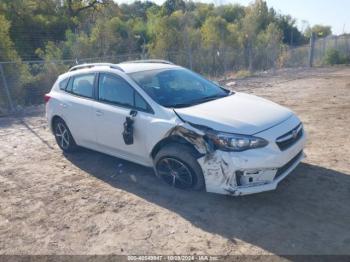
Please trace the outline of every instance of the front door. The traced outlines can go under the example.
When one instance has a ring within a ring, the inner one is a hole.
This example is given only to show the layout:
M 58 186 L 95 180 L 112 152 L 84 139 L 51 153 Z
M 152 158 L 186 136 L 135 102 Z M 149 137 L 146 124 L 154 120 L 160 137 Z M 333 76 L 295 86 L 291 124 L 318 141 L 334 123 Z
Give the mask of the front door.
M 95 127 L 98 146 L 105 152 L 128 160 L 142 164 L 150 164 L 149 159 L 148 152 L 146 148 L 146 133 L 153 119 L 153 115 L 148 105 L 140 95 L 122 78 L 116 75 L 108 73 L 100 73 L 98 84 L 98 99 L 94 106 L 95 116 Z M 124 125 L 126 118 L 131 116 L 130 114 L 135 113 L 133 128 L 133 144 L 127 144 L 123 137 Z

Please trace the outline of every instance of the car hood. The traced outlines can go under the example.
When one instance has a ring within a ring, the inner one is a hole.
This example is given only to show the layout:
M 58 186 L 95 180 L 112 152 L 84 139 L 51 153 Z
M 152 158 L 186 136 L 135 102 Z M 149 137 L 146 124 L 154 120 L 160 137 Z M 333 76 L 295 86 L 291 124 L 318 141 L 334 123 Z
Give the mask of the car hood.
M 181 119 L 188 122 L 199 125 L 203 125 L 214 129 L 218 131 L 241 134 L 252 135 L 272 127 L 284 121 L 293 115 L 292 111 L 273 102 L 256 96 L 238 92 L 229 96 L 189 107 L 183 108 L 178 108 L 174 109 Z

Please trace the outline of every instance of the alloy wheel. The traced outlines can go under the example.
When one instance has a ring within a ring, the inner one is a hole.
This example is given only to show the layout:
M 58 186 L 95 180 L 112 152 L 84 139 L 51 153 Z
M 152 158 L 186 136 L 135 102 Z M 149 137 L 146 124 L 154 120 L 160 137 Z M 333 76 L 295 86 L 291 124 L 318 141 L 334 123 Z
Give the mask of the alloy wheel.
M 61 148 L 66 150 L 67 149 L 69 148 L 70 142 L 69 136 L 69 132 L 65 125 L 59 122 L 60 123 L 57 123 L 55 131 L 55 136 L 57 141 Z
M 173 158 L 167 157 L 166 157 L 162 159 L 157 163 L 157 171 L 159 175 L 160 176 L 161 176 L 166 183 L 172 186 L 184 189 L 189 188 L 191 188 L 193 184 L 193 179 L 192 174 L 188 167 L 185 164 L 178 160 Z

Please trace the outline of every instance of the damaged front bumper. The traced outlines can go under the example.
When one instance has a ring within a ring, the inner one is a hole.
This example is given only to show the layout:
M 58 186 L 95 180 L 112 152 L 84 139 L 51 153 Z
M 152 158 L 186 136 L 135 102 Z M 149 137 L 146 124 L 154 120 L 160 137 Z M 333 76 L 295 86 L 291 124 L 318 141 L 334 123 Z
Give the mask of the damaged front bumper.
M 259 167 L 248 167 L 242 168 L 242 166 L 237 163 L 242 161 L 241 159 L 231 158 L 230 153 L 217 151 L 211 160 L 207 160 L 205 156 L 199 159 L 198 161 L 202 167 L 206 183 L 206 188 L 207 192 L 210 192 L 224 194 L 230 194 L 236 196 L 252 194 L 276 189 L 277 185 L 281 181 L 296 168 L 298 164 L 302 161 L 305 156 L 302 150 L 283 165 L 279 167 L 266 167 L 262 165 Z
M 209 192 L 239 196 L 274 190 L 281 181 L 296 168 L 305 156 L 303 151 L 306 141 L 306 136 L 305 131 L 298 141 L 289 148 L 285 150 L 281 151 L 274 142 L 275 140 L 276 129 L 282 130 L 282 133 L 295 125 L 294 121 L 289 121 L 277 127 L 259 134 L 260 137 L 268 138 L 271 142 L 267 147 L 241 152 L 228 152 L 217 150 L 198 159 L 198 161 L 202 168 L 206 184 L 206 191 Z

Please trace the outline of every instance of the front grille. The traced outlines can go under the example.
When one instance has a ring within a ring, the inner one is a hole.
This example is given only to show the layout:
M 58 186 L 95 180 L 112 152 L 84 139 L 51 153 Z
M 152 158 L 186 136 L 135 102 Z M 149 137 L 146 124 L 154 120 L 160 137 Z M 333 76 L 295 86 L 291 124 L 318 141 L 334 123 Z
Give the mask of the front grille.
M 276 179 L 289 169 L 301 156 L 303 153 L 303 151 L 300 151 L 297 155 L 288 162 L 283 166 L 278 169 L 276 174 L 274 178 L 275 179 Z
M 293 145 L 302 137 L 303 133 L 303 128 L 301 123 L 296 127 L 292 129 L 292 130 L 281 136 L 276 139 L 276 143 L 280 149 L 282 151 L 287 149 Z

